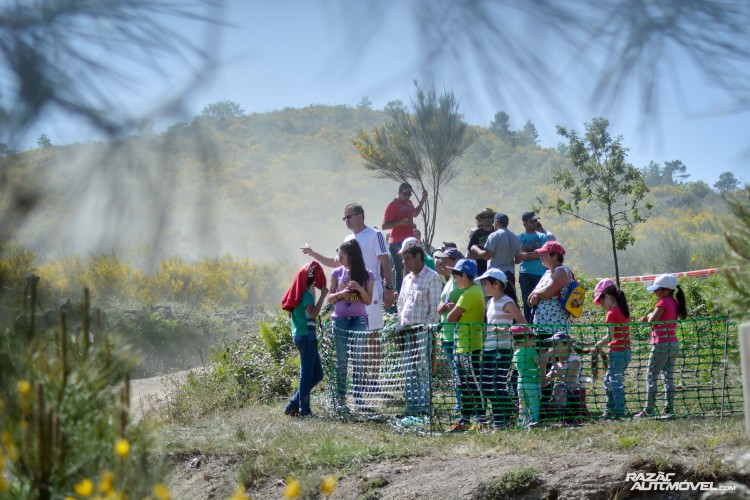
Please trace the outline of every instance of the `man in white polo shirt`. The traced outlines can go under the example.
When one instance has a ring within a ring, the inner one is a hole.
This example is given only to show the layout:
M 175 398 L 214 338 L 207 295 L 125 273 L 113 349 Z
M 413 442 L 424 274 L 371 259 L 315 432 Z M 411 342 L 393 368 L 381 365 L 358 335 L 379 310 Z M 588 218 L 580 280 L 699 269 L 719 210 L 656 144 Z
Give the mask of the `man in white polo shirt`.
M 352 203 L 345 207 L 343 220 L 352 233 L 346 237 L 345 241 L 355 238 L 359 244 L 362 251 L 365 266 L 376 275 L 375 284 L 372 303 L 367 307 L 368 323 L 368 331 L 381 329 L 384 325 L 383 316 L 383 303 L 388 308 L 394 303 L 395 288 L 392 283 L 393 277 L 391 272 L 389 250 L 384 237 L 379 230 L 366 226 L 364 222 L 365 214 L 362 206 Z M 310 246 L 306 245 L 300 248 L 303 253 L 310 256 L 327 267 L 339 267 L 338 257 L 326 257 L 313 250 Z M 386 283 L 383 288 L 383 279 Z

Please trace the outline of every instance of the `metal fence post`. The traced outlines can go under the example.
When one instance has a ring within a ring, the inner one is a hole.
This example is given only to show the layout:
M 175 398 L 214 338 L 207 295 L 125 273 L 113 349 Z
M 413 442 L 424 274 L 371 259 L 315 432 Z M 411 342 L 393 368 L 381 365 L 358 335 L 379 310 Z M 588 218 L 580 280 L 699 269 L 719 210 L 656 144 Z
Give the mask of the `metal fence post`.
M 746 432 L 750 435 L 750 323 L 743 323 L 739 329 L 740 350 L 741 358 L 741 365 L 743 392 L 745 423 Z
M 729 311 L 727 311 L 727 316 L 725 320 L 725 331 L 723 369 L 722 389 L 721 400 L 720 415 L 720 419 L 723 419 L 724 414 L 725 400 L 725 396 L 727 377 L 727 372 L 729 360 L 728 359 L 729 340 L 729 336 L 730 320 Z

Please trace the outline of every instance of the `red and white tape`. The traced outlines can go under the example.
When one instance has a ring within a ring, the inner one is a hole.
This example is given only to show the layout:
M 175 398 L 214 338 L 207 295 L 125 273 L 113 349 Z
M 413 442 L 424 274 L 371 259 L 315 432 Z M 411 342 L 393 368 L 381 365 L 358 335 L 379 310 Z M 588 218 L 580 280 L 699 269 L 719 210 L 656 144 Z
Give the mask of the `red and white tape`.
M 721 268 L 713 268 L 707 269 L 675 273 L 670 273 L 678 278 L 685 277 L 696 277 L 705 276 L 720 272 Z M 621 282 L 653 282 L 658 275 L 644 275 L 642 276 L 619 277 Z

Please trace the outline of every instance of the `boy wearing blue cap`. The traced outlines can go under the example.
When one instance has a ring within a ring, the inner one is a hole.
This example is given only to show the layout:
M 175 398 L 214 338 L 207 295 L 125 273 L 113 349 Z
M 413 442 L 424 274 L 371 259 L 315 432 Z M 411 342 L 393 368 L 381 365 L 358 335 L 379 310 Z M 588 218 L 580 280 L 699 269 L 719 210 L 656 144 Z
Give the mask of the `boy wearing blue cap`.
M 474 282 L 477 272 L 477 267 L 474 261 L 466 259 L 459 259 L 451 269 L 452 277 L 460 288 L 465 290 L 458 300 L 456 304 L 447 304 L 451 308 L 447 318 L 448 323 L 458 323 L 455 336 L 455 360 L 458 373 L 459 390 L 461 395 L 460 406 L 461 417 L 457 421 L 448 432 L 462 432 L 467 430 L 473 416 L 485 414 L 482 401 L 480 388 L 481 380 L 481 365 L 483 345 L 483 329 L 485 310 L 485 304 L 484 295 L 480 287 Z

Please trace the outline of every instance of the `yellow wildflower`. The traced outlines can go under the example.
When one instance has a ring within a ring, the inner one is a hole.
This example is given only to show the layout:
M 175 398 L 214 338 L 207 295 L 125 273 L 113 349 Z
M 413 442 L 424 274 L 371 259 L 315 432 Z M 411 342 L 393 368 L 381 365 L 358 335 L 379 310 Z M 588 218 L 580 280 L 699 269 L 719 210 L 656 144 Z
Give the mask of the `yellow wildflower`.
M 337 484 L 337 479 L 333 476 L 327 476 L 322 479 L 321 485 L 321 491 L 326 495 L 331 495 L 333 492 Z
M 7 430 L 3 432 L 2 438 L 6 451 L 8 459 L 12 462 L 16 462 L 19 458 L 19 454 L 14 442 L 12 440 L 11 433 Z
M 20 380 L 17 385 L 17 389 L 19 393 L 23 396 L 27 396 L 31 394 L 31 383 L 26 380 Z
M 31 383 L 25 380 L 22 380 L 17 383 L 17 388 L 19 395 L 19 405 L 22 413 L 26 414 L 30 413 L 31 407 L 31 403 L 33 398 L 32 389 Z
M 91 495 L 94 489 L 93 482 L 89 479 L 84 479 L 77 483 L 74 487 L 74 491 L 81 497 L 87 497 Z
M 115 443 L 114 447 L 114 451 L 116 455 L 122 458 L 126 457 L 129 453 L 130 449 L 130 445 L 127 439 L 123 438 L 119 438 Z
M 298 481 L 293 477 L 287 478 L 287 484 L 284 490 L 284 494 L 285 498 L 289 499 L 293 499 L 298 497 L 300 493 L 300 486 Z
M 157 483 L 153 488 L 153 494 L 156 500 L 169 500 L 170 496 L 169 492 L 165 485 L 161 483 Z
M 234 493 L 228 500 L 249 500 L 250 497 L 246 494 L 244 486 L 245 485 L 239 484 L 236 489 Z
M 107 494 L 113 491 L 113 486 L 114 478 L 112 473 L 108 470 L 104 470 L 101 474 L 99 485 L 99 491 L 104 494 Z

